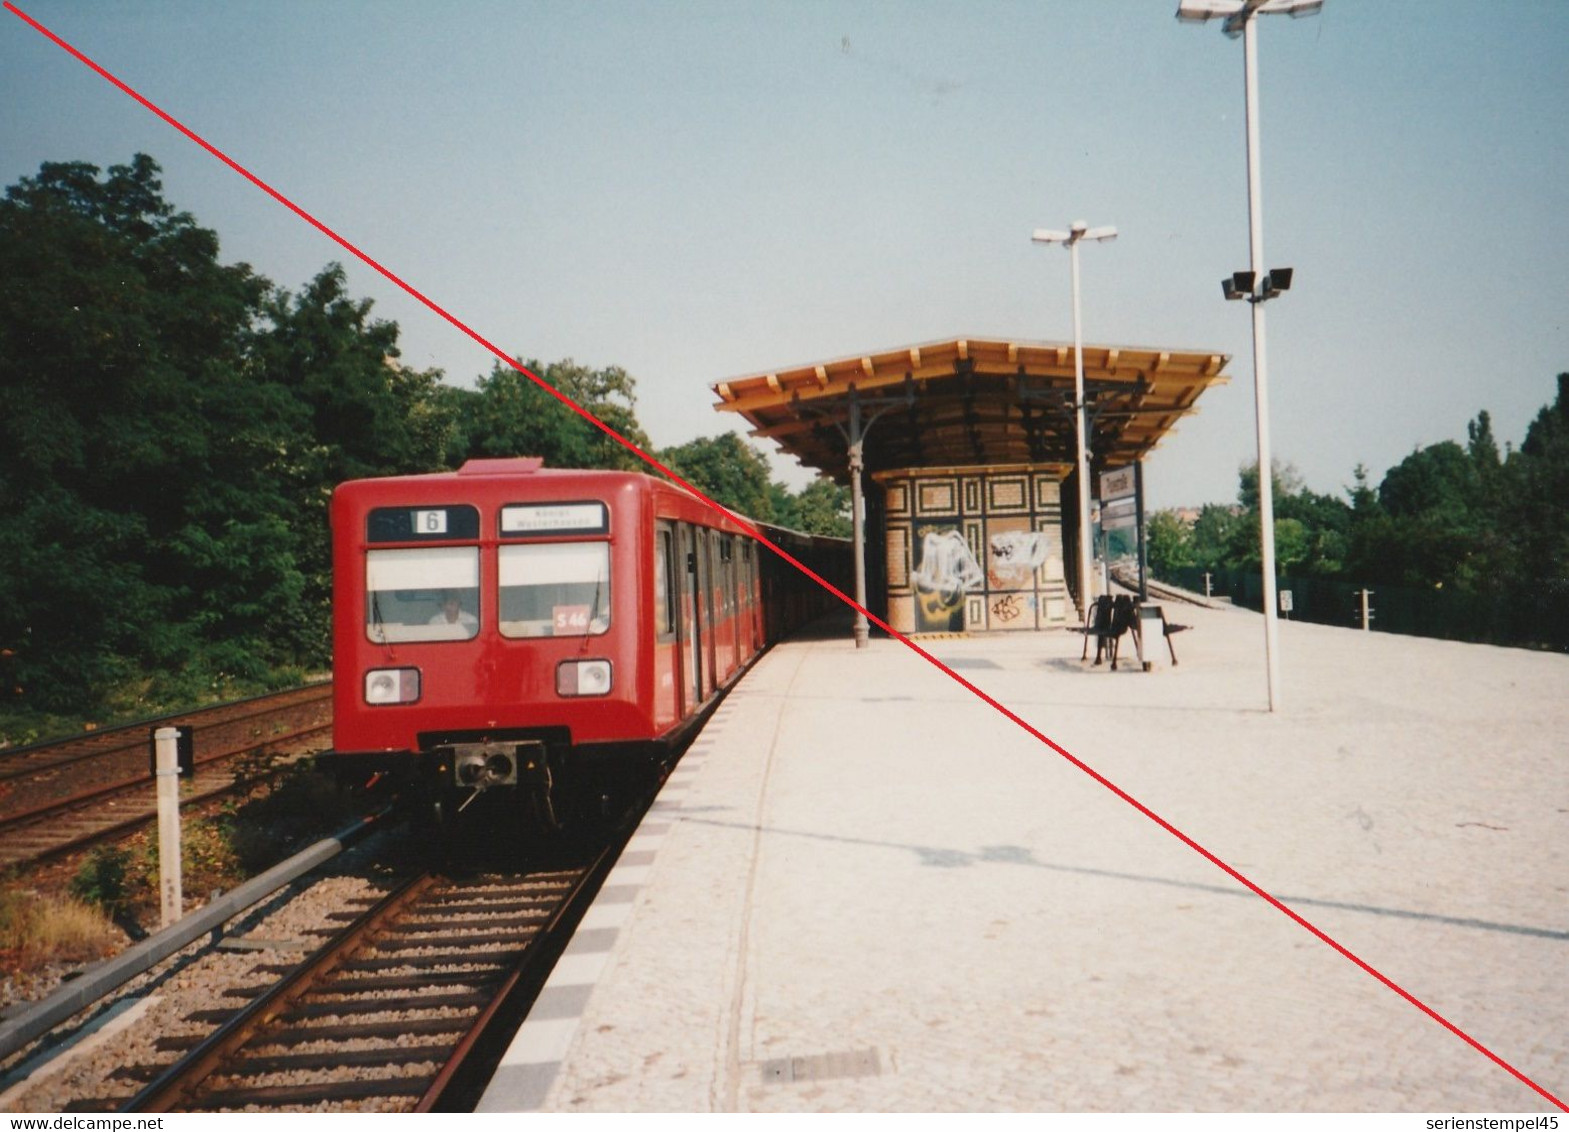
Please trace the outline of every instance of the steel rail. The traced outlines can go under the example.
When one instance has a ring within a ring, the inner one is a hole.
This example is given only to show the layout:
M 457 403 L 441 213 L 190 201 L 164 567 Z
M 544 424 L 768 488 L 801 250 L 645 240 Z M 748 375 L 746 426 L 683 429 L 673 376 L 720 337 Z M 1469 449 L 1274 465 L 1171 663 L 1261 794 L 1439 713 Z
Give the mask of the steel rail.
M 167 1112 L 173 1110 L 265 1026 L 360 949 L 381 926 L 427 892 L 439 879 L 429 871 L 413 876 L 353 921 L 312 957 L 232 1017 L 120 1107 L 120 1112 Z
M 79 812 L 94 803 L 148 789 L 151 780 L 145 774 L 103 786 L 94 787 L 64 799 L 46 803 L 0 819 L 0 837 L 31 829 L 48 820 Z M 135 814 L 5 862 L 7 868 L 37 864 L 130 832 L 156 819 L 156 807 L 147 804 Z M 329 723 L 266 739 L 252 746 L 199 759 L 196 764 L 200 770 L 216 774 L 220 764 L 237 760 L 273 744 L 302 742 L 331 728 Z M 247 780 L 234 776 L 221 784 L 194 791 L 179 800 L 182 809 L 233 793 L 245 785 Z
M 324 863 L 379 826 L 390 812 L 385 810 L 354 822 L 333 836 L 317 842 L 126 951 L 96 965 L 0 1027 L 0 1059 L 5 1059 L 205 934 L 221 931 L 222 925 Z
M 331 697 L 331 680 L 301 686 L 281 692 L 265 693 L 221 704 L 119 724 L 78 735 L 41 741 L 0 751 L 0 782 L 94 757 L 104 757 L 145 746 L 145 732 L 154 726 L 188 723 L 194 726 L 212 726 L 227 722 L 238 722 L 268 713 L 258 712 L 236 716 L 231 719 L 214 719 L 205 725 L 200 722 L 205 716 L 215 716 L 232 709 L 271 700 L 286 701 L 273 707 L 297 706 L 291 701 L 296 699 L 303 705 Z M 64 748 L 100 744 L 92 749 L 66 755 L 55 761 L 35 766 L 11 765 L 48 752 L 52 748 Z M 122 737 L 127 741 L 119 745 L 101 745 L 100 740 L 118 740 Z
M 465 1107 L 449 1107 L 454 1098 L 487 1081 L 517 1022 L 532 1003 L 571 938 L 573 932 L 624 848 L 631 831 L 623 830 L 604 847 L 571 888 L 500 985 L 490 1001 L 462 1037 L 412 1111 L 418 1113 L 471 1110 Z M 499 1049 L 491 1050 L 499 1027 L 507 1028 Z

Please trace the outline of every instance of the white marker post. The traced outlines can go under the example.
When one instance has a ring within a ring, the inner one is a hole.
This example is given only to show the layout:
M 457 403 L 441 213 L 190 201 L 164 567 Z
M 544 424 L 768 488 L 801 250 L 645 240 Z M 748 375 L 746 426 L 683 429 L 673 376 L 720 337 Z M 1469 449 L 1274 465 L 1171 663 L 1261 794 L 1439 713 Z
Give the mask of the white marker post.
M 179 804 L 179 787 L 178 728 L 164 727 L 155 731 L 157 801 L 159 836 L 161 927 L 166 928 L 178 921 L 183 913 L 181 842 Z

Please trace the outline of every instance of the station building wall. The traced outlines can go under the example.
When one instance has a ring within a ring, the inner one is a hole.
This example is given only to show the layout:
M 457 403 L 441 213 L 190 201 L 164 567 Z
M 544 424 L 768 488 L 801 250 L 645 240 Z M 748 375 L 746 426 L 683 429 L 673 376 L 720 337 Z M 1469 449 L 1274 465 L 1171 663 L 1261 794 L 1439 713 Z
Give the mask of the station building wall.
M 1073 612 L 1064 575 L 1062 483 L 1070 469 L 1060 465 L 996 465 L 889 470 L 873 474 L 883 493 L 888 624 L 905 633 L 1040 629 L 1066 624 Z

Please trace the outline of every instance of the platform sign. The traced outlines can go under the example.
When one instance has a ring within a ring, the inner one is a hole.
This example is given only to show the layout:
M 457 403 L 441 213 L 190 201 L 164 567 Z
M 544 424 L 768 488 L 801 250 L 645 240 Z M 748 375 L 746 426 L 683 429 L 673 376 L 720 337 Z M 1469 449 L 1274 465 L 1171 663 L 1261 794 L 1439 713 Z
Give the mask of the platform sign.
M 1099 497 L 1102 501 L 1117 500 L 1134 496 L 1136 491 L 1135 471 L 1132 466 L 1101 473 L 1099 483 Z
M 1100 521 L 1102 529 L 1107 531 L 1132 528 L 1137 525 L 1136 501 L 1132 499 L 1121 499 L 1102 504 Z

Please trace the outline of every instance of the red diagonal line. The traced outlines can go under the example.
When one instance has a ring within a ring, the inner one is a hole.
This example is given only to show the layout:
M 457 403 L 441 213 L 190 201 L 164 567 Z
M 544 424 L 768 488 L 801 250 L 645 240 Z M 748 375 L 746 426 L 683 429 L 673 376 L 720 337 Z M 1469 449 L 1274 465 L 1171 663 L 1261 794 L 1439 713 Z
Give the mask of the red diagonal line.
M 763 535 L 751 522 L 731 512 L 537 375 L 363 251 L 8 0 L 3 7 L 204 150 L 512 368 L 530 379 L 569 409 L 599 429 L 654 468 L 685 488 L 691 495 L 736 523 L 748 534 L 991 707 L 1261 899 L 1563 1111 L 1569 1112 L 1567 1104 L 1281 901 L 1037 729 L 1005 705 L 949 667 L 912 640 L 883 621 Z

